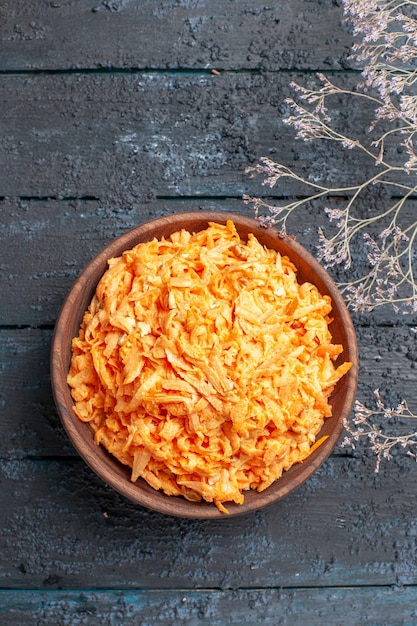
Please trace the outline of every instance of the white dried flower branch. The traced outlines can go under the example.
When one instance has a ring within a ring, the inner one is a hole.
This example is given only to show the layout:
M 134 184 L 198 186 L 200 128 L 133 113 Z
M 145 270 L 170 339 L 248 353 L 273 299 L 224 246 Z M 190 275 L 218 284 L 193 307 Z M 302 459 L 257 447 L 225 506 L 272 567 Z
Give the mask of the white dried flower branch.
M 331 186 L 321 185 L 301 175 L 291 168 L 267 158 L 261 159 L 258 165 L 247 170 L 252 175 L 264 175 L 263 184 L 272 188 L 288 178 L 309 190 L 303 198 L 282 203 L 276 207 L 260 197 L 243 196 L 246 203 L 252 204 L 259 221 L 265 225 L 274 225 L 286 232 L 288 219 L 294 212 L 310 204 L 312 200 L 346 197 L 344 206 L 324 206 L 324 210 L 330 221 L 332 234 L 328 235 L 323 228 L 318 229 L 318 257 L 327 268 L 340 264 L 349 270 L 353 262 L 351 249 L 354 239 L 361 235 L 368 247 L 369 271 L 358 280 L 339 284 L 354 311 L 368 311 L 387 303 L 404 312 L 417 312 L 416 261 L 417 221 L 405 226 L 401 218 L 406 201 L 417 195 L 417 156 L 416 152 L 417 130 L 417 95 L 413 92 L 417 78 L 416 60 L 417 56 L 417 20 L 413 16 L 417 2 L 396 0 L 344 0 L 344 10 L 360 40 L 354 47 L 353 58 L 365 65 L 361 79 L 354 90 L 349 90 L 336 84 L 323 74 L 318 74 L 319 86 L 313 89 L 292 83 L 297 99 L 289 99 L 290 114 L 284 121 L 295 129 L 297 138 L 304 141 L 325 140 L 339 144 L 344 149 L 360 151 L 375 164 L 376 173 L 352 185 Z M 347 97 L 353 99 L 350 110 L 354 110 L 357 99 L 364 99 L 374 107 L 374 116 L 366 139 L 349 136 L 335 126 L 329 113 L 329 100 L 335 97 Z M 390 207 L 369 218 L 361 218 L 361 208 L 365 191 L 382 186 L 402 194 L 401 200 L 395 199 Z M 402 149 L 404 154 L 403 162 L 399 166 L 397 150 L 394 163 L 390 162 L 389 149 L 393 145 Z M 410 185 L 405 182 L 405 175 L 410 175 Z M 380 233 L 375 235 L 380 223 Z
M 417 415 L 412 412 L 404 400 L 395 408 L 386 407 L 381 399 L 379 390 L 374 391 L 376 408 L 370 409 L 359 401 L 355 401 L 354 414 L 351 424 L 347 419 L 344 424 L 346 433 L 347 433 L 340 446 L 355 449 L 359 440 L 364 438 L 368 440 L 371 449 L 376 455 L 376 462 L 375 471 L 379 472 L 382 459 L 388 460 L 392 458 L 392 452 L 394 448 L 399 447 L 407 450 L 408 454 L 417 460 L 417 430 L 400 435 L 391 435 L 386 433 L 384 429 L 375 423 L 381 419 L 386 423 L 396 422 L 400 419 L 417 419 Z

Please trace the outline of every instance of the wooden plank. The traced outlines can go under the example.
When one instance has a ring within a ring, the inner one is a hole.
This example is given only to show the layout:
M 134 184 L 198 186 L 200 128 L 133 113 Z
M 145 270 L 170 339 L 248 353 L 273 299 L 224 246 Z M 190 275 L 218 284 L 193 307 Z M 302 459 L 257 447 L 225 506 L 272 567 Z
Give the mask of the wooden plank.
M 232 3 L 224 0 L 169 2 L 156 4 L 150 0 L 135 2 L 128 0 L 62 0 L 29 2 L 25 0 L 3 0 L 0 8 L 1 40 L 0 70 L 32 69 L 128 68 L 213 68 L 222 69 L 337 68 L 346 67 L 351 38 L 343 19 L 343 12 L 339 3 L 298 0 L 267 5 L 260 0 L 241 0 Z
M 186 200 L 161 199 L 144 202 L 138 201 L 129 207 L 118 201 L 111 203 L 92 201 L 25 200 L 7 199 L 0 201 L 0 212 L 2 219 L 0 230 L 1 257 L 0 278 L 6 298 L 0 299 L 0 318 L 3 325 L 53 325 L 63 301 L 73 282 L 89 261 L 106 245 L 117 236 L 149 219 L 177 212 L 205 210 L 222 210 L 254 217 L 253 207 L 245 205 L 241 199 L 199 199 Z M 295 215 L 288 225 L 288 232 L 311 252 L 316 254 L 317 236 L 317 225 L 326 226 L 323 214 L 324 201 L 305 208 Z M 356 315 L 355 320 L 359 324 L 377 323 L 382 324 L 396 324 L 399 318 L 389 306 L 375 311 L 373 315 Z M 354 246 L 355 263 L 346 277 L 350 280 L 358 276 L 360 270 L 365 270 L 368 264 L 361 237 Z M 404 210 L 406 220 L 412 220 L 416 210 L 415 201 L 407 204 Z M 346 279 L 337 267 L 330 271 L 336 281 Z M 417 324 L 417 315 L 407 317 L 404 321 L 410 324 Z
M 2 504 L 0 512 L 0 583 L 2 589 L 195 589 L 277 588 L 282 587 L 327 587 L 357 585 L 417 585 L 416 562 L 417 557 L 415 510 L 415 460 L 405 457 L 398 463 L 392 462 L 387 471 L 375 476 L 370 458 L 350 457 L 332 457 L 300 488 L 277 503 L 251 515 L 214 521 L 186 520 L 155 513 L 131 504 L 101 482 L 81 460 L 0 461 Z
M 0 591 L 0 614 L 3 626 L 14 626 L 19 623 L 28 626 L 39 626 L 73 624 L 80 626 L 109 626 L 115 624 L 126 626 L 136 626 L 140 624 L 148 626 L 193 626 L 206 622 L 213 626 L 252 626 L 257 623 L 273 626 L 291 623 L 291 626 L 322 626 L 330 623 L 334 626 L 344 626 L 348 624 L 404 626 L 415 624 L 417 617 L 416 604 L 417 592 L 415 587 L 395 587 L 348 587 L 324 589 L 262 589 L 227 591 L 210 590 L 200 591 L 181 590 L 169 591 L 76 591 L 40 592 L 26 591 L 17 592 Z M 347 616 L 346 605 L 350 610 Z
M 2 409 L 0 413 L 0 456 L 9 460 L 22 459 L 27 457 L 76 456 L 64 433 L 55 410 L 49 382 L 49 355 L 52 330 L 26 329 L 0 329 L 0 357 L 2 376 L 1 380 L 0 403 Z M 417 402 L 413 391 L 417 384 L 417 354 L 416 335 L 410 327 L 371 327 L 357 327 L 360 360 L 358 399 L 372 406 L 374 389 L 379 388 L 387 406 L 395 406 L 403 399 L 408 400 L 412 409 L 417 413 Z M 403 425 L 388 424 L 390 432 L 400 432 L 406 428 L 410 432 L 416 428 L 411 419 Z M 365 450 L 365 445 L 358 445 L 359 455 Z M 336 453 L 344 453 L 340 448 Z
M 2 434 L 0 448 L 0 457 L 8 459 L 16 459 L 28 456 L 74 456 L 74 451 L 66 436 L 58 418 L 52 398 L 49 378 L 50 350 L 52 331 L 27 328 L 19 330 L 0 330 L 1 371 L 2 375 L 0 394 L 0 430 Z
M 241 197 L 242 193 L 270 195 L 271 190 L 262 186 L 262 177 L 251 178 L 244 172 L 247 167 L 257 163 L 260 157 L 269 156 L 317 182 L 329 185 L 351 185 L 360 170 L 362 177 L 375 175 L 375 162 L 360 151 L 343 149 L 337 141 L 306 142 L 296 141 L 293 129 L 281 121 L 289 112 L 285 99 L 293 93 L 288 84 L 295 78 L 305 83 L 306 78 L 288 73 L 245 73 L 225 72 L 219 75 L 206 75 L 197 73 L 165 74 L 101 74 L 13 76 L 0 76 L 0 123 L 3 129 L 0 145 L 0 196 L 53 197 L 92 197 L 108 204 L 131 207 L 152 196 L 176 196 Z M 338 99 L 328 108 L 343 132 L 368 141 L 367 129 L 374 113 L 372 106 L 349 107 L 346 101 Z M 282 196 L 306 194 L 305 186 L 284 179 L 284 184 L 273 190 L 274 195 Z M 397 166 L 402 158 L 395 148 L 387 149 L 386 158 Z M 345 87 L 354 84 L 356 79 L 345 75 L 338 77 Z M 403 182 L 410 183 L 405 173 Z

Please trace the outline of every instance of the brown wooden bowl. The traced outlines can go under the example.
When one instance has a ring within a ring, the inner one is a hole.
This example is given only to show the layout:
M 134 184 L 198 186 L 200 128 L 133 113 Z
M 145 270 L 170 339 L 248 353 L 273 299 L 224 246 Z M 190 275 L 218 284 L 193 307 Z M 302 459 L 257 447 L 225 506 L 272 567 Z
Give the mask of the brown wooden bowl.
M 358 362 L 357 348 L 354 328 L 346 306 L 335 284 L 328 274 L 313 257 L 302 246 L 273 228 L 262 228 L 256 220 L 221 212 L 198 212 L 177 214 L 151 221 L 133 229 L 116 239 L 92 260 L 77 280 L 66 298 L 56 324 L 52 345 L 51 362 L 52 387 L 57 408 L 66 432 L 78 453 L 99 477 L 118 492 L 135 503 L 163 513 L 182 517 L 211 519 L 245 514 L 273 503 L 298 487 L 315 472 L 331 453 L 342 432 L 344 418 L 348 418 L 353 405 L 357 382 Z M 80 421 L 73 412 L 73 402 L 67 380 L 71 357 L 71 339 L 78 334 L 83 316 L 94 294 L 97 284 L 107 268 L 108 259 L 118 256 L 138 243 L 168 235 L 183 228 L 193 233 L 205 229 L 210 221 L 225 223 L 227 219 L 232 219 L 243 240 L 251 232 L 266 246 L 288 256 L 298 269 L 298 279 L 300 283 L 308 281 L 316 285 L 320 292 L 331 296 L 333 307 L 332 315 L 334 319 L 330 327 L 334 342 L 343 345 L 344 351 L 339 358 L 353 363 L 352 368 L 338 383 L 330 399 L 333 416 L 326 419 L 318 437 L 328 436 L 325 442 L 314 451 L 303 463 L 294 465 L 266 490 L 260 493 L 253 491 L 245 492 L 245 501 L 243 505 L 228 503 L 229 516 L 218 511 L 214 504 L 204 502 L 194 503 L 178 496 L 168 496 L 154 489 L 141 479 L 133 484 L 130 479 L 130 469 L 122 465 L 101 446 L 94 443 L 92 430 L 88 424 Z

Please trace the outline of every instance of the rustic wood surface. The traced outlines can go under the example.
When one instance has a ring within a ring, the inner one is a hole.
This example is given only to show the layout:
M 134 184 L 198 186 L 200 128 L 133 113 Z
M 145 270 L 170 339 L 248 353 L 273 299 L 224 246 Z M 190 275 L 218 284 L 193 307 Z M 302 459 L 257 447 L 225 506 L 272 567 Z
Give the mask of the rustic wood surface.
M 0 625 L 150 625 L 239 624 L 386 625 L 417 624 L 416 461 L 401 450 L 375 474 L 375 457 L 361 441 L 354 450 L 339 445 L 318 472 L 294 493 L 260 512 L 231 520 L 209 521 L 176 519 L 134 506 L 98 480 L 70 446 L 53 404 L 49 378 L 50 345 L 55 320 L 67 290 L 88 261 L 116 236 L 150 218 L 181 211 L 224 210 L 251 216 L 251 209 L 242 202 L 242 193 L 267 194 L 259 179 L 250 179 L 244 169 L 266 155 L 328 180 L 346 180 L 353 170 L 372 171 L 373 164 L 325 145 L 295 141 L 292 129 L 282 123 L 291 80 L 312 81 L 317 70 L 354 85 L 358 71 L 348 59 L 352 38 L 339 0 L 298 0 L 267 3 L 256 0 L 145 0 L 3 0 L 0 7 L 0 140 L 1 280 L 0 319 Z M 380 309 L 372 315 L 354 315 L 360 352 L 358 400 L 368 401 L 377 387 L 387 403 L 395 405 L 405 397 L 416 411 L 417 321 Z M 298 241 L 313 251 L 321 207 L 314 206 L 291 226 Z M 361 107 L 346 116 L 343 100 L 333 111 L 347 127 L 365 131 L 372 112 Z M 414 428 L 410 420 L 391 426 L 396 433 Z M 305 192 L 292 184 L 283 195 L 298 195 Z M 415 211 L 415 200 L 408 203 L 409 215 Z

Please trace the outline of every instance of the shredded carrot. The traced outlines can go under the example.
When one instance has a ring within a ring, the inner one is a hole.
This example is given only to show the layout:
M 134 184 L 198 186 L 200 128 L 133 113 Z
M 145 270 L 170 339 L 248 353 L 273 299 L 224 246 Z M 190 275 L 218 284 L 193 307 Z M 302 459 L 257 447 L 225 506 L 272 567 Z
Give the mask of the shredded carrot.
M 343 347 L 332 343 L 330 328 L 331 299 L 309 283 L 298 284 L 295 267 L 288 258 L 262 246 L 253 234 L 242 242 L 231 220 L 224 225 L 210 223 L 206 230 L 192 234 L 183 229 L 164 239 L 139 244 L 110 261 L 72 345 L 72 360 L 68 378 L 77 417 L 93 427 L 95 441 L 132 469 L 132 482 L 140 478 L 169 495 L 181 495 L 192 501 L 207 500 L 227 514 L 226 502 L 243 503 L 246 489 L 265 490 L 295 463 L 303 461 L 324 439 L 314 442 L 326 418 L 332 414 L 328 398 L 337 382 L 352 366 L 347 361 L 336 367 L 334 363 Z
M 326 435 L 317 440 L 311 447 L 309 451 L 309 456 L 325 442 L 329 437 L 330 436 Z

